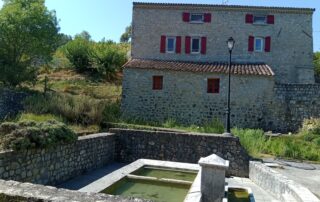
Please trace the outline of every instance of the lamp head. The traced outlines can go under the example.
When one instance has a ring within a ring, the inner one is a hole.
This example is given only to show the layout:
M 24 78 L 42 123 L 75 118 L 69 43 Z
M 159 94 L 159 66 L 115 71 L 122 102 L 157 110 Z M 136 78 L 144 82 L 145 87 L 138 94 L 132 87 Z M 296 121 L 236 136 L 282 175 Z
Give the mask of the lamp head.
M 229 51 L 232 51 L 234 47 L 235 41 L 232 37 L 230 37 L 227 42 L 228 47 Z

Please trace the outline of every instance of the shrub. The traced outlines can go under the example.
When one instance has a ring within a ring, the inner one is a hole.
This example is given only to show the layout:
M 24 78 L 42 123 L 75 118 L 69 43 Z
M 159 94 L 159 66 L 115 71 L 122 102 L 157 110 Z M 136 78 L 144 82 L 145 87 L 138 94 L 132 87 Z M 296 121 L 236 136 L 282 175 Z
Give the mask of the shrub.
M 303 123 L 303 125 L 301 131 L 302 133 L 307 134 L 319 135 L 320 137 L 320 119 L 312 118 L 310 119 L 305 119 Z
M 1 148 L 4 149 L 23 150 L 27 149 L 40 148 L 47 148 L 55 146 L 61 144 L 71 143 L 76 141 L 77 137 L 73 131 L 68 128 L 64 123 L 53 121 L 39 122 L 27 121 L 23 121 L 16 123 L 4 123 L 0 125 L 0 138 Z
M 55 116 L 51 114 L 39 114 L 41 115 L 37 114 L 28 113 L 24 113 L 20 115 L 19 120 L 20 121 L 29 121 L 42 122 L 47 121 L 54 120 L 62 122 L 62 118 Z
M 110 102 L 106 104 L 104 109 L 103 112 L 103 121 L 106 122 L 115 122 L 120 120 L 121 114 L 120 105 L 120 101 L 115 101 L 117 102 Z
M 87 125 L 99 123 L 102 121 L 103 117 L 102 112 L 106 105 L 104 101 L 89 98 L 88 96 L 73 96 L 65 94 L 53 93 L 48 93 L 46 97 L 40 94 L 37 94 L 26 99 L 24 103 L 25 108 L 26 112 L 38 114 L 53 114 L 59 117 L 62 117 L 68 121 L 72 123 Z

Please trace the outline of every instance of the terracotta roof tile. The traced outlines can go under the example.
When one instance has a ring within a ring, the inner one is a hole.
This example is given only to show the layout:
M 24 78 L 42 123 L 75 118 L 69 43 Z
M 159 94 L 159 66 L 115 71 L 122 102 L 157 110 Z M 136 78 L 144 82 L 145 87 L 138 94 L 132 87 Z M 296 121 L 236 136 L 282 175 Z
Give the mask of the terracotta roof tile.
M 228 63 L 215 62 L 211 63 L 207 62 L 197 62 L 175 61 L 154 60 L 140 59 L 132 59 L 123 66 L 125 68 L 151 69 L 158 70 L 170 70 L 174 71 L 195 72 L 201 72 L 222 73 L 228 73 Z M 274 72 L 269 65 L 262 63 L 237 63 L 232 65 L 231 72 L 232 74 L 241 75 L 249 75 L 270 76 L 274 76 Z

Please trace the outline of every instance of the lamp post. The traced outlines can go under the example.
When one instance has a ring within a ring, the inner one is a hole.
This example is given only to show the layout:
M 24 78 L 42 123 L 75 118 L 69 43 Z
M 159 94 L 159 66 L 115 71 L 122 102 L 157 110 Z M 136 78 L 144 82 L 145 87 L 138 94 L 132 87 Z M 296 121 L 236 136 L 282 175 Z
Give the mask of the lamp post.
M 229 59 L 228 77 L 228 92 L 227 103 L 227 107 L 226 116 L 227 114 L 226 121 L 226 132 L 227 134 L 231 134 L 230 125 L 230 91 L 231 75 L 231 61 L 232 51 L 234 47 L 235 41 L 232 37 L 230 37 L 227 42 L 228 47 L 229 51 L 230 58 Z

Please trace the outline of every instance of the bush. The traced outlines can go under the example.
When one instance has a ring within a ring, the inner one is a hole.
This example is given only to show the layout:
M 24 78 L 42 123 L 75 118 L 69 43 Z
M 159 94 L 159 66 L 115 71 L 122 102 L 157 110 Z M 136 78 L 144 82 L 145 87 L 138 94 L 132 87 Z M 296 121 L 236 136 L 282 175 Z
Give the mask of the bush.
M 93 99 L 86 96 L 73 96 L 65 94 L 53 93 L 49 93 L 45 96 L 39 94 L 29 97 L 24 101 L 24 105 L 26 112 L 30 113 L 39 114 L 53 114 L 59 117 L 63 117 L 67 121 L 78 124 L 87 125 L 99 123 L 102 121 L 103 117 L 102 112 L 106 105 L 104 101 Z
M 107 103 L 103 111 L 103 121 L 106 122 L 115 122 L 120 120 L 121 114 L 120 105 L 120 101 L 116 101 L 118 102 L 111 102 Z
M 73 131 L 68 128 L 64 123 L 53 121 L 40 122 L 28 121 L 23 121 L 16 123 L 12 123 L 8 122 L 0 124 L 0 141 L 2 149 L 6 149 L 21 150 L 39 148 L 47 148 L 55 146 L 60 144 L 64 144 L 71 143 L 77 140 L 77 137 Z
M 43 122 L 53 120 L 59 121 L 61 122 L 63 121 L 62 118 L 55 116 L 51 114 L 39 114 L 41 115 L 37 114 L 28 113 L 24 113 L 20 115 L 19 120 L 20 121 L 26 121 Z
M 303 125 L 301 131 L 304 134 L 315 135 L 319 135 L 320 138 L 320 119 L 312 118 L 310 119 L 305 119 L 303 123 Z

